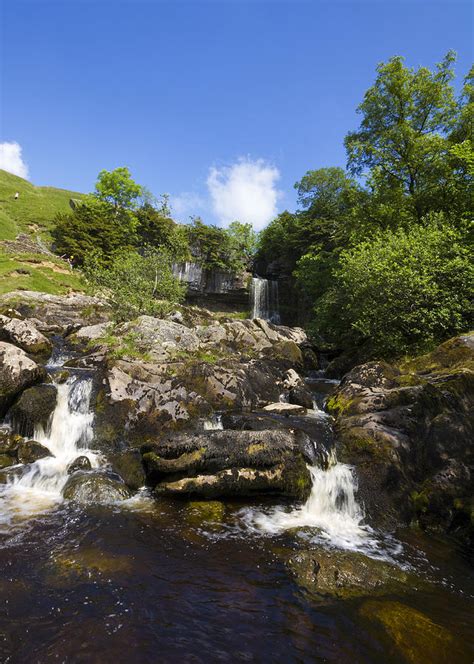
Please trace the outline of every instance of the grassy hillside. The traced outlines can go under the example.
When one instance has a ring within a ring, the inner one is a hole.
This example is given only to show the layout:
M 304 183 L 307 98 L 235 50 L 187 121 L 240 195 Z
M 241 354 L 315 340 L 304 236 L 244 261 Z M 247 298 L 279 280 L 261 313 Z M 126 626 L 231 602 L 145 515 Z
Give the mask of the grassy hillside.
M 26 290 L 37 290 L 50 293 L 63 293 L 72 290 L 81 290 L 81 282 L 78 274 L 71 271 L 67 263 L 47 252 L 51 242 L 50 231 L 54 218 L 58 212 L 69 212 L 69 199 L 80 198 L 81 194 L 75 192 L 49 187 L 37 187 L 25 180 L 0 169 L 0 293 L 21 289 Z M 28 235 L 28 240 L 13 241 L 20 235 Z M 17 201 L 14 197 L 16 192 L 20 193 Z

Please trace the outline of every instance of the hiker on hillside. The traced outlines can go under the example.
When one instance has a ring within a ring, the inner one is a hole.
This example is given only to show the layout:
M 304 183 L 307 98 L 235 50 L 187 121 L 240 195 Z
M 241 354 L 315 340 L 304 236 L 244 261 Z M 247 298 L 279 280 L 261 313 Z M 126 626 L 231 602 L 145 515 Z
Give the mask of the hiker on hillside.
M 18 200 L 19 196 L 19 192 L 16 192 L 14 198 L 16 200 Z

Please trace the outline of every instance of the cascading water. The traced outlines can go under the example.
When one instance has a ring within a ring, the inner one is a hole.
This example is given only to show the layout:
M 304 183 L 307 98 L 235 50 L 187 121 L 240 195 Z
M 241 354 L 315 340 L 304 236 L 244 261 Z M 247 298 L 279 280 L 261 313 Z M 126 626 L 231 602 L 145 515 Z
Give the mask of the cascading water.
M 204 420 L 203 425 L 203 429 L 206 431 L 219 430 L 223 430 L 223 426 L 222 417 L 220 414 L 214 414 L 210 419 Z
M 90 409 L 90 399 L 92 387 L 92 380 L 78 377 L 71 377 L 64 383 L 57 385 L 57 404 L 45 431 L 41 426 L 35 428 L 34 439 L 49 449 L 53 456 L 41 459 L 33 463 L 22 473 L 16 474 L 4 485 L 0 488 L 0 526 L 11 524 L 13 520 L 27 517 L 48 509 L 62 501 L 62 490 L 68 478 L 67 467 L 78 455 L 86 455 L 94 468 L 100 464 L 100 457 L 87 448 L 92 440 L 93 413 Z
M 275 280 L 269 280 L 258 277 L 253 277 L 250 292 L 250 296 L 251 314 L 252 318 L 260 318 L 278 324 L 280 323 L 278 289 L 278 282 Z
M 311 467 L 312 487 L 311 493 L 305 505 L 295 509 L 275 508 L 269 512 L 249 510 L 245 512 L 244 521 L 252 528 L 274 535 L 296 528 L 313 528 L 317 530 L 316 539 L 340 548 L 363 551 L 367 553 L 377 553 L 378 544 L 371 528 L 363 523 L 364 514 L 355 497 L 357 486 L 351 467 L 333 460 L 331 465 L 325 470 L 315 466 Z

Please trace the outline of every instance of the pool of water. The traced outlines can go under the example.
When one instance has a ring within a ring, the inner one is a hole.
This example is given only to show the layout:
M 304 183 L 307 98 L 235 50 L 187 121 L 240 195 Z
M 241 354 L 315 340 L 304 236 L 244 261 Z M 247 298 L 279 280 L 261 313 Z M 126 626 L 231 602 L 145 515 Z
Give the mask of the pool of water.
M 38 517 L 0 537 L 1 594 L 4 599 L 0 613 L 0 650 L 2 662 L 292 662 L 385 662 L 424 661 L 407 658 L 381 624 L 367 617 L 367 602 L 395 602 L 422 612 L 425 617 L 451 634 L 456 642 L 456 662 L 471 661 L 473 639 L 472 612 L 473 582 L 467 564 L 448 542 L 425 538 L 409 531 L 396 534 L 404 547 L 405 562 L 419 566 L 420 574 L 435 580 L 428 592 L 407 592 L 398 597 L 360 597 L 342 600 L 310 596 L 298 583 L 285 563 L 285 554 L 300 545 L 295 532 L 272 535 L 247 530 L 242 515 L 245 507 L 240 503 L 223 503 L 218 515 L 202 520 L 185 502 L 139 498 L 118 506 L 80 508 L 64 504 L 54 511 Z

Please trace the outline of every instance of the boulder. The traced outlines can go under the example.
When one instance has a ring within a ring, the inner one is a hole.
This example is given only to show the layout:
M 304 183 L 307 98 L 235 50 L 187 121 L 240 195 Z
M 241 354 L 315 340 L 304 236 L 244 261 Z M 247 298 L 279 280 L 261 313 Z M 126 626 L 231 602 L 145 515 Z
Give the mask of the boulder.
M 17 456 L 19 463 L 25 464 L 29 464 L 52 455 L 48 448 L 34 440 L 28 440 L 20 443 L 17 452 Z
M 9 342 L 19 347 L 26 352 L 35 355 L 49 355 L 52 350 L 52 345 L 48 338 L 38 331 L 31 321 L 27 320 L 20 320 L 16 318 L 10 318 L 0 314 L 0 338 Z
M 374 362 L 356 367 L 347 374 L 327 403 L 327 409 L 337 417 L 338 459 L 356 466 L 359 480 L 359 492 L 370 518 L 381 525 L 391 527 L 414 520 L 423 527 L 456 533 L 462 538 L 470 536 L 471 498 L 474 489 L 472 472 L 474 429 L 474 334 L 453 338 L 426 355 L 395 366 Z
M 0 454 L 5 455 L 9 455 L 16 458 L 17 451 L 19 444 L 23 441 L 23 437 L 13 432 L 8 428 L 4 428 L 0 430 Z
M 40 426 L 45 430 L 49 419 L 56 406 L 57 396 L 57 389 L 54 385 L 48 384 L 41 384 L 29 388 L 22 392 L 9 411 L 13 429 L 25 437 L 32 437 L 34 434 L 35 427 Z
M 222 496 L 246 496 L 258 494 L 277 494 L 303 500 L 310 494 L 311 478 L 306 464 L 305 449 L 307 445 L 307 436 L 288 431 L 216 431 L 194 435 L 175 435 L 154 444 L 147 444 L 142 447 L 143 457 L 148 483 L 155 487 L 155 493 L 173 495 L 196 495 L 206 498 Z
M 199 347 L 199 338 L 187 327 L 169 320 L 160 319 L 149 316 L 140 316 L 136 321 L 124 323 L 114 330 L 115 336 L 122 337 L 132 333 L 137 348 L 145 350 L 154 361 L 161 361 L 172 358 L 176 354 L 196 351 Z
M 302 406 L 296 404 L 292 404 L 284 402 L 277 402 L 269 404 L 263 408 L 264 411 L 275 414 L 287 416 L 294 415 L 300 415 L 305 413 L 306 409 Z
M 67 468 L 67 473 L 72 474 L 79 471 L 88 471 L 92 469 L 91 463 L 88 457 L 84 455 L 78 457 L 69 464 Z
M 137 490 L 143 487 L 146 483 L 146 478 L 141 455 L 138 449 L 116 453 L 110 456 L 109 461 L 114 472 L 118 474 L 129 488 L 133 490 Z
M 91 505 L 112 503 L 130 498 L 132 494 L 125 484 L 120 481 L 100 472 L 77 472 L 70 476 L 63 489 L 63 495 L 65 499 L 74 501 L 83 504 L 91 504 Z
M 303 549 L 289 554 L 286 559 L 286 563 L 298 584 L 311 594 L 315 595 L 346 599 L 351 597 L 405 592 L 427 584 L 396 565 L 380 560 L 376 560 L 358 552 L 315 548 L 313 549 Z
M 46 375 L 46 370 L 28 357 L 24 351 L 8 343 L 0 342 L 0 417 L 2 417 L 15 398 L 21 391 L 30 386 L 45 379 Z

